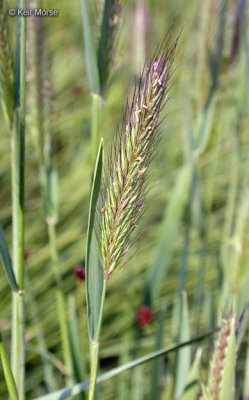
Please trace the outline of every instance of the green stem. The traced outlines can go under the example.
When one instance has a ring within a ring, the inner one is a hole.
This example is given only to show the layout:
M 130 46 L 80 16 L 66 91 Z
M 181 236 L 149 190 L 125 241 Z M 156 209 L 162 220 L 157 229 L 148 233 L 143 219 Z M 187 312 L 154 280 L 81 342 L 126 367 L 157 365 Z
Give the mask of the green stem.
M 3 341 L 1 333 L 0 334 L 0 354 L 2 362 L 4 375 L 7 386 L 10 399 L 11 400 L 19 400 L 18 395 L 17 388 L 15 382 L 9 362 L 7 354 Z
M 32 317 L 36 331 L 37 340 L 40 352 L 44 373 L 44 380 L 47 387 L 48 391 L 52 391 L 57 389 L 57 386 L 54 374 L 54 370 L 52 365 L 47 358 L 48 351 L 41 322 L 40 320 L 39 311 L 34 297 L 33 290 L 27 271 L 26 272 L 26 284 L 28 295 L 28 300 L 26 299 L 29 304 Z
M 102 99 L 101 95 L 94 93 L 92 93 L 92 104 L 91 125 L 91 130 L 92 150 L 92 169 L 94 169 L 94 167 L 98 151 L 100 140 L 100 129 L 101 117 L 102 103 Z
M 71 373 L 71 361 L 69 340 L 68 333 L 68 329 L 66 317 L 66 304 L 62 288 L 62 281 L 60 272 L 58 266 L 58 255 L 56 239 L 56 229 L 55 222 L 51 220 L 47 221 L 49 241 L 50 251 L 52 263 L 52 266 L 55 278 L 56 284 L 56 298 L 60 330 L 62 346 L 63 357 L 68 373 Z M 68 383 L 72 383 L 70 379 L 68 379 Z
M 187 346 L 198 343 L 204 340 L 208 337 L 212 335 L 221 328 L 215 328 L 213 330 L 197 336 L 187 341 L 169 346 L 169 347 L 161 349 L 129 362 L 124 365 L 121 365 L 110 370 L 102 374 L 97 377 L 97 384 L 106 381 L 125 372 L 135 368 L 143 364 L 151 361 L 176 351 Z M 89 387 L 89 381 L 79 383 L 70 388 L 62 389 L 56 392 L 45 395 L 35 399 L 36 400 L 61 400 L 69 398 L 71 396 L 75 396 L 85 390 Z
M 97 330 L 96 337 L 94 341 L 91 341 L 91 371 L 90 376 L 89 393 L 88 400 L 94 400 L 95 391 L 96 387 L 96 382 L 98 366 L 99 357 L 100 337 L 103 315 L 104 306 L 106 291 L 107 280 L 105 279 L 104 278 L 103 287 L 101 301 L 99 316 L 98 328 Z
M 15 122 L 12 137 L 12 162 L 11 166 L 12 178 L 12 221 L 13 243 L 13 264 L 19 290 L 19 292 L 13 294 L 12 331 L 12 368 L 19 394 L 20 400 L 23 400 L 25 396 L 24 382 L 25 378 L 25 342 L 24 338 L 25 322 L 24 280 L 24 178 L 25 156 L 25 90 L 26 68 L 26 22 L 24 17 L 17 17 L 17 44 L 16 67 L 16 87 L 15 110 Z M 26 0 L 17 0 L 17 8 L 25 8 Z

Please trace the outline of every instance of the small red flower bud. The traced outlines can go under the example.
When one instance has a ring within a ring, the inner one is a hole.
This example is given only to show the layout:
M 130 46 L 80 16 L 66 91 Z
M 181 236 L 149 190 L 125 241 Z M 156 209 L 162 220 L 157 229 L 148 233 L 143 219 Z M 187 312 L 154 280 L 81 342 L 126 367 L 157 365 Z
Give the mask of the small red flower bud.
M 74 268 L 74 272 L 76 276 L 79 281 L 84 281 L 85 279 L 85 269 L 81 264 L 77 264 Z
M 29 256 L 29 252 L 27 248 L 25 248 L 24 251 L 24 261 L 26 262 L 28 260 Z
M 153 316 L 153 312 L 152 312 L 151 308 L 146 305 L 142 305 L 138 308 L 137 313 L 137 319 L 138 325 L 142 328 L 149 324 Z

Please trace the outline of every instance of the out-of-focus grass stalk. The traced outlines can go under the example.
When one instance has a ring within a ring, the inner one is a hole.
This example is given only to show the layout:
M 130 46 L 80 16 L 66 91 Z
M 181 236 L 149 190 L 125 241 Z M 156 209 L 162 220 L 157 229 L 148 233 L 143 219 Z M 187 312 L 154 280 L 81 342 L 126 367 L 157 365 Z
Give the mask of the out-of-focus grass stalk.
M 92 165 L 94 166 L 98 150 L 100 139 L 100 128 L 101 110 L 102 98 L 100 92 L 100 79 L 98 67 L 97 62 L 97 57 L 96 50 L 93 38 L 88 9 L 87 0 L 81 0 L 82 10 L 83 29 L 84 37 L 85 57 L 88 80 L 92 97 L 92 104 L 91 127 L 92 153 Z
M 25 95 L 26 63 L 26 22 L 24 17 L 17 16 L 17 30 L 16 81 L 15 110 L 13 131 L 12 138 L 12 163 L 11 167 L 12 179 L 12 212 L 13 246 L 13 263 L 17 281 L 19 292 L 13 294 L 12 325 L 12 369 L 16 382 L 20 399 L 24 399 L 25 395 L 24 383 L 25 379 L 25 340 L 24 336 L 25 324 L 24 278 L 24 177 L 25 155 Z M 16 4 L 18 8 L 24 9 L 26 5 L 25 0 L 18 0 Z
M 48 58 L 46 53 L 45 44 L 43 33 L 42 20 L 38 18 L 31 17 L 29 24 L 29 62 L 30 78 L 29 87 L 31 101 L 29 109 L 30 126 L 34 139 L 39 168 L 41 190 L 43 199 L 45 216 L 47 225 L 48 237 L 52 267 L 56 284 L 56 300 L 61 338 L 63 357 L 68 374 L 71 375 L 71 361 L 67 322 L 66 315 L 66 303 L 63 292 L 62 285 L 62 279 L 59 267 L 59 261 L 56 234 L 56 226 L 58 217 L 56 169 L 54 165 L 52 143 L 51 112 L 51 100 L 49 82 L 49 73 Z M 68 384 L 72 381 L 69 379 Z
M 59 269 L 58 253 L 57 249 L 56 236 L 56 227 L 54 221 L 48 221 L 47 225 L 48 227 L 48 233 L 50 250 L 52 265 L 54 273 L 56 284 L 56 297 L 58 316 L 59 321 L 62 344 L 63 357 L 68 373 L 70 373 L 71 369 L 71 360 L 69 340 L 68 334 L 68 330 L 66 316 L 66 304 L 62 288 L 62 282 L 61 275 Z M 68 380 L 70 383 L 71 379 Z
M 39 311 L 34 297 L 31 283 L 29 279 L 28 274 L 26 274 L 26 285 L 28 292 L 28 297 L 27 301 L 29 304 L 36 331 L 37 340 L 39 347 L 44 373 L 44 380 L 47 386 L 48 390 L 56 390 L 57 388 L 52 366 L 50 362 L 48 361 L 47 357 L 48 351 L 45 339 L 43 330 L 39 316 Z
M 50 132 L 50 124 L 46 123 L 47 118 L 44 118 L 44 107 L 43 100 L 45 95 L 44 88 L 44 74 L 48 74 L 46 62 L 46 57 L 44 57 L 44 52 L 43 33 L 41 27 L 41 21 L 37 17 L 35 22 L 33 17 L 28 19 L 27 35 L 28 45 L 27 59 L 28 65 L 28 74 L 29 78 L 28 87 L 28 98 L 30 102 L 28 109 L 28 113 L 30 129 L 34 139 L 36 152 L 39 165 L 39 169 L 43 200 L 44 200 L 46 190 L 46 170 L 43 164 L 44 156 L 42 143 L 44 135 L 44 127 L 48 128 L 48 132 L 46 132 L 46 136 L 49 136 Z M 33 319 L 37 334 L 37 338 L 42 360 L 44 375 L 44 379 L 48 389 L 53 390 L 57 388 L 52 366 L 46 357 L 48 351 L 41 324 L 39 318 L 38 308 L 36 304 L 35 297 L 33 296 L 31 283 L 27 278 L 28 290 L 28 297 L 31 309 Z M 32 2 L 32 6 L 36 5 Z
M 105 0 L 103 6 L 102 20 L 101 25 L 98 46 L 95 46 L 94 39 L 88 9 L 88 0 L 81 0 L 85 55 L 87 73 L 88 81 L 92 98 L 91 127 L 92 153 L 92 169 L 95 163 L 100 141 L 100 128 L 103 100 L 104 94 L 106 91 L 111 74 L 111 70 L 114 64 L 115 48 L 117 40 L 118 29 L 122 10 L 122 0 Z
M 247 9 L 246 4 L 246 0 L 241 0 L 241 9 L 240 14 L 241 12 L 242 29 L 241 27 L 242 33 L 242 41 L 244 49 L 245 65 L 245 69 L 247 93 L 247 106 L 249 106 L 249 44 L 247 30 L 247 20 L 246 15 Z
M 199 335 L 193 338 L 188 341 L 176 344 L 159 350 L 136 359 L 125 364 L 112 369 L 102 374 L 97 377 L 97 383 L 100 383 L 110 379 L 115 376 L 135 368 L 143 364 L 151 361 L 176 351 L 190 345 L 198 343 L 206 339 L 212 335 L 220 329 L 217 328 L 204 334 Z M 78 394 L 85 390 L 89 387 L 89 380 L 83 383 L 79 383 L 70 388 L 65 388 L 53 393 L 42 396 L 35 399 L 36 400 L 62 400 Z
M 5 379 L 8 389 L 9 397 L 10 395 L 10 400 L 19 400 L 17 389 L 13 375 L 9 362 L 6 350 L 3 341 L 1 331 L 0 334 L 0 354 L 2 362 Z
M 88 357 L 86 356 L 89 342 L 88 341 L 88 336 L 86 335 L 87 329 L 87 325 L 86 312 L 87 314 L 86 300 L 85 302 L 86 296 L 85 285 L 82 281 L 78 280 L 77 283 L 76 296 L 76 300 L 75 315 L 78 309 L 78 314 L 76 315 L 78 328 L 78 334 L 80 343 L 79 347 L 81 350 L 81 356 L 80 354 L 81 362 L 81 371 L 82 371 L 81 375 L 85 377 L 87 375 L 86 371 L 88 370 Z M 70 325 L 69 328 L 70 331 Z
M 68 302 L 69 318 L 68 326 L 69 334 L 70 347 L 72 363 L 72 369 L 75 382 L 83 381 L 86 377 L 85 359 L 85 355 L 83 351 L 82 342 L 80 334 L 80 329 L 78 316 L 77 309 L 76 296 L 71 295 Z M 81 394 L 83 395 L 77 397 L 77 399 L 86 400 L 85 392 Z
M 147 2 L 143 0 L 135 0 L 135 6 L 132 27 L 132 31 L 133 29 L 131 40 L 132 40 L 133 62 L 134 75 L 138 77 L 142 68 L 148 52 L 148 42 L 149 20 L 149 14 Z
M 107 280 L 105 279 L 104 278 L 103 286 L 101 302 L 99 316 L 98 329 L 97 327 L 96 339 L 95 341 L 91 341 L 91 367 L 90 378 L 89 391 L 89 395 L 88 400 L 94 400 L 96 384 L 97 373 L 98 367 L 99 354 L 100 338 L 101 329 L 103 316 L 104 306 L 106 291 Z
M 4 4 L 3 0 L 0 0 L 0 77 L 0 97 L 3 109 L 3 111 L 10 128 L 11 128 L 13 122 L 13 118 L 15 103 L 15 90 L 14 86 L 15 80 L 14 64 L 14 60 L 10 38 L 6 15 L 7 15 L 6 8 L 6 4 Z
M 203 86 L 202 88 L 204 76 L 206 76 L 205 71 L 207 67 L 206 65 L 207 51 L 206 44 L 207 38 L 208 30 L 208 19 L 210 4 L 210 0 L 205 0 L 201 3 L 200 10 L 200 26 L 199 39 L 198 46 L 199 44 L 198 53 L 197 67 L 196 76 L 196 93 L 198 102 L 199 102 L 198 106 L 202 108 L 203 106 Z
M 162 373 L 162 365 L 162 360 L 158 359 L 152 363 L 151 380 L 151 400 L 154 396 L 154 398 L 160 398 L 160 388 Z M 161 308 L 158 316 L 157 327 L 157 331 L 155 337 L 155 351 L 160 350 L 158 349 L 162 348 L 164 335 L 164 326 L 167 308 L 166 303 L 164 303 Z

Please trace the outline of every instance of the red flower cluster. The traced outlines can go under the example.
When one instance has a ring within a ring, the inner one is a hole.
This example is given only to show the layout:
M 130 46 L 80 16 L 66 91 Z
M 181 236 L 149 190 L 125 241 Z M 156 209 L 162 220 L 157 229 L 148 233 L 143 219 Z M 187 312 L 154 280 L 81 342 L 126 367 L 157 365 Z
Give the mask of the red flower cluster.
M 151 308 L 146 305 L 142 305 L 138 308 L 137 313 L 137 322 L 140 327 L 141 328 L 142 328 L 149 324 L 153 316 L 153 312 L 152 312 Z
M 81 264 L 77 264 L 74 268 L 74 271 L 75 275 L 79 281 L 84 281 L 85 279 L 85 269 Z

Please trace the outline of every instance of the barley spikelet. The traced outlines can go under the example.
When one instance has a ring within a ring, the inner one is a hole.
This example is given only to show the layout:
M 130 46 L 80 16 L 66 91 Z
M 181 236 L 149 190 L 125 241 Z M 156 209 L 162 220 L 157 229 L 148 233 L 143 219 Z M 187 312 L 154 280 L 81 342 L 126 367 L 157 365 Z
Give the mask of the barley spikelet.
M 140 218 L 147 192 L 148 168 L 152 160 L 159 137 L 160 114 L 166 102 L 175 51 L 178 39 L 173 43 L 169 33 L 163 43 L 150 62 L 145 66 L 137 88 L 135 89 L 131 105 L 127 104 L 121 129 L 112 148 L 109 160 L 109 168 L 105 175 L 101 209 L 101 253 L 106 279 L 108 279 L 111 273 L 122 263 L 125 254 L 128 250 L 133 239 L 133 233 L 136 228 Z
M 12 51 L 10 43 L 7 21 L 6 20 L 6 13 L 3 6 L 3 2 L 0 0 L 0 95 L 3 108 L 6 117 L 11 127 L 13 119 L 15 102 L 15 81 L 14 64 Z

